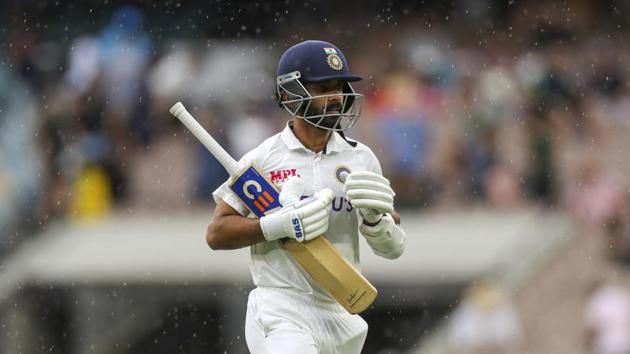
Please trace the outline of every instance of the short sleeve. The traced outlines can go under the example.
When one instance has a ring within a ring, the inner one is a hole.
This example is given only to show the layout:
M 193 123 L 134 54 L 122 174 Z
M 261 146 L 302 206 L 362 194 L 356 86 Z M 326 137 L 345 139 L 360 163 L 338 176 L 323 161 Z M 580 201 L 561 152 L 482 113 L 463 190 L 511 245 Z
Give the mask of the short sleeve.
M 215 190 L 212 194 L 214 200 L 217 205 L 219 201 L 222 200 L 242 215 L 247 216 L 250 212 L 245 205 L 240 199 L 229 187 L 230 178 L 228 179 Z M 258 154 L 258 148 L 252 150 L 246 154 L 239 160 L 238 164 L 241 169 L 247 166 L 255 161 Z
M 365 149 L 365 155 L 364 153 L 365 159 L 365 167 L 367 171 L 373 172 L 378 174 L 381 175 L 383 174 L 381 166 L 379 160 L 370 148 L 364 145 L 363 144 L 363 148 Z

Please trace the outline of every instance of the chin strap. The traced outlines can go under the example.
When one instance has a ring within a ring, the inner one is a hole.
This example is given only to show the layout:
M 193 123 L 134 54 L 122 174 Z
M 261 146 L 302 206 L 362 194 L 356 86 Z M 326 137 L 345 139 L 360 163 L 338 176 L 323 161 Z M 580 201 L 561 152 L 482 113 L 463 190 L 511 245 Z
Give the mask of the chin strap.
M 367 225 L 362 222 L 358 229 L 365 238 L 375 254 L 388 259 L 394 259 L 399 257 L 404 251 L 406 243 L 406 234 L 394 221 L 390 214 L 385 214 L 380 220 L 380 221 L 372 226 Z

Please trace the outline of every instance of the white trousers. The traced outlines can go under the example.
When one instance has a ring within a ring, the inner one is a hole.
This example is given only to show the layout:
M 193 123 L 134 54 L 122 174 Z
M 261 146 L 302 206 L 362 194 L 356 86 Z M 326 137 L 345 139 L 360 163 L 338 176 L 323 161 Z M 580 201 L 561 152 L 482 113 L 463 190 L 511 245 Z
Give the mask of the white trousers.
M 249 293 L 245 330 L 246 341 L 251 354 L 360 354 L 367 335 L 367 324 L 360 316 L 347 313 L 339 304 L 321 302 L 308 296 L 290 290 L 266 288 L 256 288 Z

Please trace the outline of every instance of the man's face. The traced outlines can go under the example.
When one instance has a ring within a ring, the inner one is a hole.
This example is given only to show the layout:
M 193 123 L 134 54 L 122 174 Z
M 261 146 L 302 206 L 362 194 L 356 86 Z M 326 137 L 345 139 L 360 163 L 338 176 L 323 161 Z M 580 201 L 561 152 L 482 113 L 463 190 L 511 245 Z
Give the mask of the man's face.
M 305 114 L 306 117 L 310 116 L 326 114 L 333 114 L 332 116 L 326 117 L 319 124 L 328 128 L 332 128 L 337 124 L 339 116 L 342 112 L 343 106 L 343 95 L 342 95 L 344 83 L 339 80 L 328 80 L 326 81 L 311 83 L 306 83 L 305 86 L 311 96 L 332 95 L 327 97 L 315 99 L 312 100 Z M 316 118 L 310 120 L 316 123 L 320 120 L 320 116 Z

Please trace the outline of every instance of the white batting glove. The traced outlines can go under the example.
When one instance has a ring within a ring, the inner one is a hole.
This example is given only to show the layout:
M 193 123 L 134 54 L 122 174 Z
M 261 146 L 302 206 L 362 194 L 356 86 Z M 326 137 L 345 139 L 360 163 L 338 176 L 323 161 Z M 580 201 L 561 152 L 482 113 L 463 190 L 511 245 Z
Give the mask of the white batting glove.
M 346 178 L 344 185 L 344 191 L 353 207 L 357 208 L 364 221 L 373 224 L 378 223 L 385 214 L 393 212 L 393 203 L 395 194 L 391 187 L 388 179 L 376 173 L 368 171 L 351 172 Z
M 296 203 L 300 200 L 305 188 L 305 184 L 303 180 L 296 176 L 291 176 L 288 180 L 284 182 L 281 191 L 279 195 L 279 201 L 282 206 L 287 206 Z
M 324 234 L 328 227 L 333 195 L 332 190 L 326 188 L 319 191 L 313 196 L 286 206 L 285 206 L 276 213 L 265 216 L 260 219 L 260 223 L 263 234 L 266 240 L 271 241 L 289 237 L 301 242 L 310 240 Z

